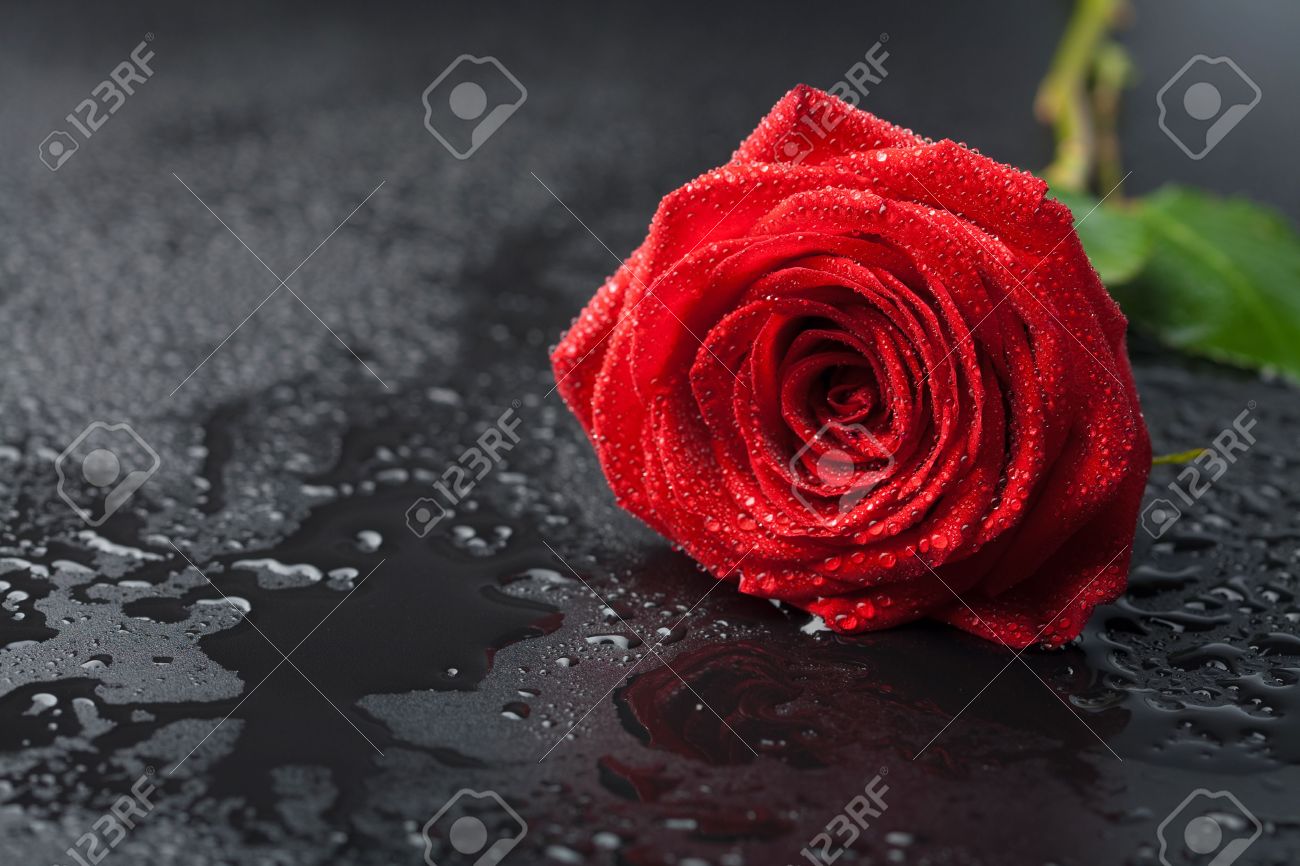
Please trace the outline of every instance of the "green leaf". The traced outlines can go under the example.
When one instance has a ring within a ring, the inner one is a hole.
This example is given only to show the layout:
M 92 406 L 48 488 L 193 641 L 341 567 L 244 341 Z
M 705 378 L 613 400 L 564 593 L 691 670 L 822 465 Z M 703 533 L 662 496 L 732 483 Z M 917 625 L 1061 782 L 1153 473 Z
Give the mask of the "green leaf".
M 1088 195 L 1053 191 L 1053 195 L 1069 207 L 1075 218 L 1076 229 L 1084 248 L 1103 282 L 1109 287 L 1126 283 L 1140 272 L 1151 252 L 1151 240 L 1144 222 L 1133 203 L 1103 202 L 1099 205 L 1097 198 Z
M 1300 238 L 1278 213 L 1242 199 L 1223 199 L 1189 188 L 1165 187 L 1138 203 L 1134 212 L 1145 226 L 1150 245 L 1149 257 L 1135 278 L 1108 283 L 1127 315 L 1138 326 L 1152 331 L 1170 345 L 1238 364 L 1276 369 L 1300 378 Z M 1113 239 L 1100 242 L 1104 248 L 1117 246 Z

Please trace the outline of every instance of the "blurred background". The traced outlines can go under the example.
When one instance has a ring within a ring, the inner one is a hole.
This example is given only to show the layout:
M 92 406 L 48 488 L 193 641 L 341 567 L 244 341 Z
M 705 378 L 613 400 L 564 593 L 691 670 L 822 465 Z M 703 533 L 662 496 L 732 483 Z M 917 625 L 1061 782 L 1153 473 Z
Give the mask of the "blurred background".
M 945 628 L 919 625 L 850 642 L 808 629 L 807 617 L 718 588 L 683 556 L 616 508 L 580 430 L 552 392 L 546 350 L 644 232 L 660 196 L 718 164 L 796 82 L 829 88 L 875 49 L 886 73 L 864 91 L 860 106 L 929 137 L 955 139 L 1001 161 L 1036 171 L 1052 161 L 1055 142 L 1032 108 L 1072 8 L 1067 2 L 951 4 L 396 4 L 13 6 L 0 33 L 0 396 L 0 848 L 4 862 L 263 863 L 474 863 L 497 840 L 511 862 L 673 864 L 862 863 L 1206 863 L 1240 839 L 1231 863 L 1289 863 L 1298 857 L 1300 649 L 1296 587 L 1296 391 L 1285 381 L 1184 356 L 1140 335 L 1133 340 L 1139 387 L 1158 454 L 1202 446 L 1249 407 L 1259 442 L 1166 534 L 1138 533 L 1130 596 L 1098 613 L 1079 646 L 1022 657 Z M 1135 2 L 1119 37 L 1137 71 L 1120 107 L 1120 143 L 1128 196 L 1174 182 L 1253 199 L 1300 220 L 1294 101 L 1300 7 L 1284 2 L 1227 3 Z M 1262 97 L 1210 151 L 1193 160 L 1160 125 L 1156 94 L 1197 54 L 1231 57 Z M 53 463 L 90 459 L 94 423 L 131 425 L 121 462 L 145 480 L 99 524 L 81 518 L 84 491 L 61 490 Z M 509 409 L 518 418 L 519 443 L 445 519 L 410 522 L 409 509 Z M 461 89 L 426 126 L 425 89 L 467 81 L 462 54 L 495 58 L 488 107 L 527 97 L 475 140 L 476 92 Z M 846 825 L 845 805 L 884 786 L 879 816 Z M 1221 815 L 1217 845 L 1191 844 L 1204 814 Z M 480 822 L 482 841 L 447 829 L 462 813 Z M 1179 468 L 1157 467 L 1149 496 L 1162 497 Z M 1197 790 L 1236 798 L 1186 803 Z

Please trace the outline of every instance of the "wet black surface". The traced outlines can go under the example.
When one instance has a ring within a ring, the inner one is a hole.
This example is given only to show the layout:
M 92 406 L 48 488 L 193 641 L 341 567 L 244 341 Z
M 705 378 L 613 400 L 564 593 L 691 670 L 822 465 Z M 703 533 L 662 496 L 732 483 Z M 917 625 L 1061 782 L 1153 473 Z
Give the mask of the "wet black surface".
M 1158 863 L 1157 827 L 1194 789 L 1230 790 L 1263 826 L 1241 863 L 1293 863 L 1300 854 L 1300 627 L 1295 388 L 1136 345 L 1139 385 L 1158 454 L 1203 445 L 1248 410 L 1257 442 L 1157 541 L 1139 532 L 1130 594 L 1094 617 L 1079 645 L 1022 656 L 940 626 L 919 625 L 847 642 L 811 628 L 805 617 L 722 588 L 614 506 L 584 439 L 551 390 L 545 351 L 615 262 L 537 180 L 543 181 L 617 254 L 638 242 L 659 195 L 718 162 L 796 79 L 828 85 L 888 31 L 891 73 L 867 104 L 889 118 L 1026 166 L 1045 162 L 1047 145 L 1027 109 L 1064 8 L 1028 3 L 999 24 L 967 11 L 864 10 L 826 22 L 789 21 L 789 10 L 691 15 L 494 10 L 469 21 L 445 11 L 204 13 L 139 8 L 81 18 L 24 16 L 0 37 L 0 69 L 11 86 L 0 108 L 0 299 L 5 351 L 0 422 L 0 862 L 77 863 L 66 851 L 147 771 L 157 806 L 114 846 L 109 863 L 422 863 L 422 826 L 461 788 L 496 791 L 529 826 L 510 862 L 778 864 L 807 862 L 821 832 L 880 774 L 887 808 L 840 855 L 840 863 Z M 528 103 L 469 161 L 455 161 L 422 126 L 421 90 L 459 53 L 496 54 L 529 89 Z M 91 531 L 58 496 L 52 461 L 91 420 L 128 421 L 160 456 L 162 468 L 120 512 Z M 1268 141 L 1240 131 L 1203 163 L 1185 162 L 1134 107 L 1134 188 L 1181 179 L 1293 203 Z M 1266 95 L 1287 89 L 1265 33 L 1285 28 L 1180 11 L 1177 17 L 1153 3 L 1134 42 L 1140 59 L 1163 71 L 1197 50 L 1250 52 Z M 150 31 L 157 73 L 55 174 L 36 160 L 36 145 Z M 509 408 L 520 418 L 520 443 L 423 539 L 408 529 L 406 511 Z M 180 181 L 284 276 L 382 182 L 374 196 L 288 281 L 303 303 L 282 288 L 195 371 L 277 283 Z M 1268 96 L 1249 120 L 1279 137 L 1293 120 Z M 1177 466 L 1154 472 L 1149 497 L 1166 496 Z M 1142 81 L 1136 105 L 1161 83 Z

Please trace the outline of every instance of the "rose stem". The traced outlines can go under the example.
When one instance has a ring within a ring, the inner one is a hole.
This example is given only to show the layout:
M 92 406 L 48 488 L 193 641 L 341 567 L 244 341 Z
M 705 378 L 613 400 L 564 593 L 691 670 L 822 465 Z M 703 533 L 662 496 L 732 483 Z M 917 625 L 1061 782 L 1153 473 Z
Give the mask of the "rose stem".
M 1096 153 L 1095 129 L 1087 92 L 1088 80 L 1098 48 L 1114 25 L 1125 0 L 1078 0 L 1075 6 L 1047 73 L 1040 86 L 1035 101 L 1035 113 L 1041 122 L 1051 125 L 1056 139 L 1056 153 L 1052 162 L 1041 174 L 1055 190 L 1079 193 L 1086 192 L 1095 167 Z
M 1093 102 L 1096 134 L 1097 186 L 1101 192 L 1113 192 L 1108 200 L 1117 203 L 1123 199 L 1122 181 L 1124 177 L 1118 131 L 1118 117 L 1122 91 L 1132 78 L 1133 66 L 1125 49 L 1115 42 L 1109 41 L 1099 47 L 1094 66 Z

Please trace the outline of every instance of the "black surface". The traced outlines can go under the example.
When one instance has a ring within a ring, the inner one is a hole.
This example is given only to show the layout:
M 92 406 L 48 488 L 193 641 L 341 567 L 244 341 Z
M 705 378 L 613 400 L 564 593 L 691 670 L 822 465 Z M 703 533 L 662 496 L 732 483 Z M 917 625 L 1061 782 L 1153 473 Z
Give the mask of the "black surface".
M 1047 162 L 1050 140 L 1028 115 L 1033 91 L 1066 14 L 1065 4 L 1019 3 L 985 14 L 969 5 L 821 8 L 378 10 L 131 7 L 8 12 L 0 38 L 0 328 L 3 332 L 0 501 L 5 509 L 0 650 L 0 862 L 72 863 L 65 851 L 151 766 L 158 807 L 112 851 L 110 863 L 421 863 L 421 827 L 457 789 L 496 790 L 528 822 L 528 836 L 506 862 L 788 864 L 874 775 L 887 769 L 888 809 L 838 862 L 1157 863 L 1156 827 L 1193 789 L 1231 790 L 1265 825 L 1242 864 L 1296 861 L 1300 691 L 1295 389 L 1137 344 L 1138 381 L 1158 454 L 1202 445 L 1252 403 L 1258 442 L 1158 544 L 1139 534 L 1130 596 L 1095 615 L 1080 645 L 1023 657 L 941 626 L 913 626 L 847 643 L 801 631 L 805 618 L 718 587 L 669 546 L 615 508 L 581 432 L 551 391 L 545 351 L 616 261 L 538 182 L 543 181 L 617 255 L 636 245 L 661 194 L 720 162 L 786 88 L 801 80 L 829 86 L 885 32 L 890 72 L 866 106 L 921 133 L 965 141 L 1000 160 L 1031 167 Z M 1144 74 L 1126 108 L 1126 156 L 1135 192 L 1175 179 L 1262 198 L 1299 217 L 1292 154 L 1295 7 L 1257 3 L 1247 15 L 1215 4 L 1141 4 L 1127 39 Z M 95 537 L 57 496 L 51 460 L 92 420 L 129 421 L 162 457 L 161 471 Z M 1265 93 L 1259 107 L 1205 161 L 1186 160 L 1155 126 L 1154 92 L 1192 53 L 1232 54 Z M 421 91 L 459 53 L 497 55 L 528 88 L 528 102 L 468 162 L 455 161 L 422 125 Z M 482 430 L 515 405 L 523 440 L 457 513 L 421 541 L 405 528 L 404 511 Z M 157 73 L 55 174 L 40 165 L 35 146 L 149 31 Z M 384 185 L 288 282 L 304 303 L 280 288 L 189 380 L 184 379 L 277 285 L 182 181 L 283 276 L 384 180 Z M 267 558 L 357 574 L 308 584 L 237 563 Z M 635 639 L 678 624 L 660 650 L 708 708 Z M 252 612 L 241 618 L 176 549 Z M 356 543 L 363 530 L 382 534 L 377 551 Z M 1152 497 L 1177 474 L 1156 469 Z

